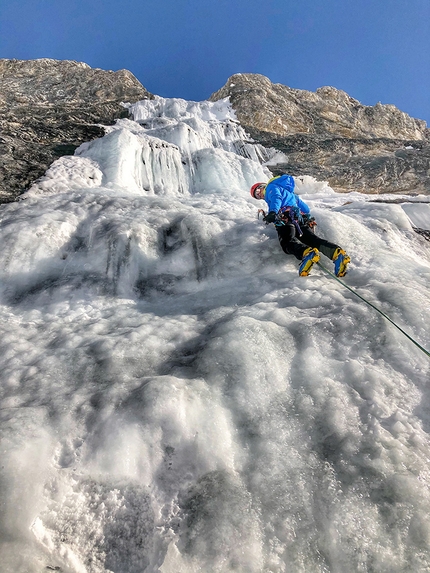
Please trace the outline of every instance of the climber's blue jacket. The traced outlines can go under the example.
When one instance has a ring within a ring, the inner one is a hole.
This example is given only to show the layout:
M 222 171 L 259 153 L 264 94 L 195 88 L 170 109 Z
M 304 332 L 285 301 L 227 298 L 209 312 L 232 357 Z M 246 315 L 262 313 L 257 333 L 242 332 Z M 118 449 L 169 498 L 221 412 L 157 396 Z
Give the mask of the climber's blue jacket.
M 310 213 L 310 208 L 305 202 L 301 200 L 299 196 L 295 194 L 294 190 L 295 186 L 294 178 L 290 175 L 283 175 L 270 180 L 266 187 L 265 194 L 265 200 L 269 208 L 269 212 L 273 211 L 276 213 L 286 211 L 290 207 L 298 207 L 301 213 L 306 214 Z

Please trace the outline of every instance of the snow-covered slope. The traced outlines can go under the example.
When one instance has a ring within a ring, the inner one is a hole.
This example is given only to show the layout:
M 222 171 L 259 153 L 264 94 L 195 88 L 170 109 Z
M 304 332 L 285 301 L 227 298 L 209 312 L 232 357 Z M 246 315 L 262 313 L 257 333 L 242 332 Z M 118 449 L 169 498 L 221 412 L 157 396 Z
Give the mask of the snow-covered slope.
M 38 572 L 54 568 L 71 573 L 324 572 L 424 572 L 430 569 L 430 443 L 430 358 L 379 314 L 317 267 L 309 278 L 298 278 L 296 260 L 280 251 L 275 230 L 256 219 L 260 204 L 249 196 L 250 184 L 271 177 L 264 164 L 272 153 L 248 141 L 227 101 L 198 103 L 158 98 L 130 106 L 136 121 L 120 120 L 104 138 L 82 145 L 73 157 L 60 158 L 19 203 L 0 206 L 1 513 L 0 528 L 3 572 Z M 369 195 L 337 195 L 325 184 L 303 176 L 296 186 L 318 220 L 318 233 L 344 246 L 353 259 L 345 282 L 386 313 L 425 348 L 430 349 L 430 244 L 412 228 L 430 229 L 429 198 L 405 198 L 405 204 L 375 203 Z

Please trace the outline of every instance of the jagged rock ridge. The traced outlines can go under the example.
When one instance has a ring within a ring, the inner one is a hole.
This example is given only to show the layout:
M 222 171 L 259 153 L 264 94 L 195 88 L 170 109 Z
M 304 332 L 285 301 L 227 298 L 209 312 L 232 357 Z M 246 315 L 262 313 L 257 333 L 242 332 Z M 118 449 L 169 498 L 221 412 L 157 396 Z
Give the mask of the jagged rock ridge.
M 275 174 L 286 171 L 296 175 L 309 174 L 320 180 L 327 180 L 336 190 L 356 190 L 373 193 L 390 192 L 415 192 L 430 193 L 430 159 L 429 130 L 423 120 L 412 118 L 392 105 L 365 106 L 344 92 L 331 87 L 323 87 L 314 92 L 295 89 L 279 84 L 272 84 L 268 78 L 258 74 L 236 74 L 227 81 L 225 86 L 210 96 L 211 102 L 229 96 L 240 122 L 255 140 L 264 145 L 274 147 L 287 155 L 286 162 L 270 168 Z
M 0 151 L 2 159 L 0 166 L 0 202 L 12 201 L 46 171 L 50 164 L 61 155 L 72 154 L 75 148 L 83 142 L 105 135 L 102 125 L 111 125 L 117 118 L 129 115 L 120 102 L 132 102 L 153 97 L 128 70 L 122 70 L 115 72 L 92 68 L 84 63 L 72 61 L 61 61 L 48 59 L 28 60 L 13 60 L 1 59 L 0 64 Z

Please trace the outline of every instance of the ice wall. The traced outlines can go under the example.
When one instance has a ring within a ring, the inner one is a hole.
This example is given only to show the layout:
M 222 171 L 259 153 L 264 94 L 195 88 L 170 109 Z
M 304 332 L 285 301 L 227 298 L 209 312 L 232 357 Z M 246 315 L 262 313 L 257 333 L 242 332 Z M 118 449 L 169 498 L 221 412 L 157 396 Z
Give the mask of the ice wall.
M 70 573 L 230 573 L 425 572 L 430 566 L 428 462 L 430 421 L 428 394 L 429 359 L 380 316 L 317 268 L 308 279 L 298 277 L 296 260 L 280 251 L 275 230 L 257 219 L 257 208 L 263 206 L 249 196 L 249 185 L 270 176 L 262 161 L 273 153 L 249 142 L 227 102 L 189 102 L 159 98 L 130 106 L 136 121 L 120 120 L 105 137 L 80 147 L 75 156 L 59 159 L 21 201 L 0 208 L 0 385 L 1 477 L 0 547 L 4 572 L 58 570 Z M 361 194 L 335 194 L 327 185 L 304 175 L 296 186 L 318 220 L 318 233 L 346 247 L 353 260 L 345 282 L 384 310 L 424 346 L 430 347 L 429 308 L 430 255 L 427 240 L 413 231 L 416 219 L 425 225 L 425 198 L 405 198 L 405 205 L 374 203 Z

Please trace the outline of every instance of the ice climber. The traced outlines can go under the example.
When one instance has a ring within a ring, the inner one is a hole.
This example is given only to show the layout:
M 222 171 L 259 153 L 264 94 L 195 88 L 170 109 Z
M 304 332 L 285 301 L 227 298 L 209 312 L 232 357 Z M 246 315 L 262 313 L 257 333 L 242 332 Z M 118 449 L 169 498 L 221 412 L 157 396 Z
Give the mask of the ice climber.
M 315 263 L 319 261 L 320 251 L 334 262 L 336 276 L 341 277 L 345 276 L 350 258 L 344 250 L 337 245 L 319 237 L 314 233 L 315 219 L 311 216 L 309 207 L 294 191 L 295 185 L 294 178 L 290 175 L 285 174 L 272 179 L 267 183 L 255 183 L 250 190 L 252 197 L 266 201 L 269 209 L 268 214 L 263 217 L 266 224 L 274 223 L 281 247 L 286 254 L 292 254 L 300 261 L 299 276 L 307 276 Z

